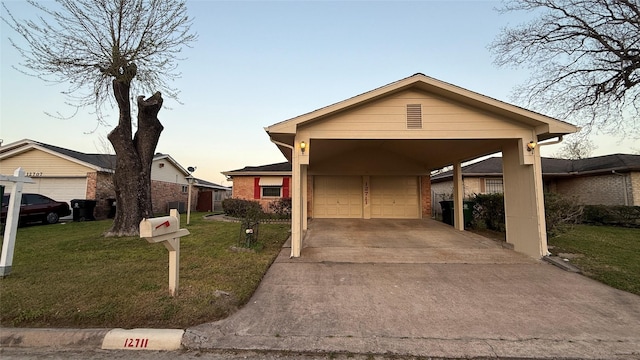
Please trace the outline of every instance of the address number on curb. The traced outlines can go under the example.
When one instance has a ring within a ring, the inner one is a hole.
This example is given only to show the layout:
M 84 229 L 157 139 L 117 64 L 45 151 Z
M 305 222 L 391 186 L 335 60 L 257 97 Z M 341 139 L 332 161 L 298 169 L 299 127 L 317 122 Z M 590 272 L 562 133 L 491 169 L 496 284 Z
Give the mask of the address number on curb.
M 149 338 L 126 338 L 124 342 L 124 347 L 127 348 L 146 348 L 148 345 Z

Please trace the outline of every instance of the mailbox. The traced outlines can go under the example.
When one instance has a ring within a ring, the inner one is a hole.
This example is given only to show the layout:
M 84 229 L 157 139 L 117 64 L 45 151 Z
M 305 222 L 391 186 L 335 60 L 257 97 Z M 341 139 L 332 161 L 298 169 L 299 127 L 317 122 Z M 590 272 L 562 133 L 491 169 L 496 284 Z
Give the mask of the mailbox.
M 166 216 L 160 217 L 147 219 L 143 219 L 140 223 L 140 237 L 149 238 L 158 237 L 158 236 L 177 232 L 179 229 L 179 222 L 177 218 L 172 216 Z
M 139 229 L 141 238 L 145 238 L 150 243 L 161 243 L 166 247 L 169 252 L 169 292 L 174 297 L 178 289 L 179 277 L 179 266 L 180 238 L 189 234 L 188 229 L 180 229 L 179 212 L 175 209 L 170 209 L 170 216 L 158 217 L 156 218 L 144 219 L 140 222 Z

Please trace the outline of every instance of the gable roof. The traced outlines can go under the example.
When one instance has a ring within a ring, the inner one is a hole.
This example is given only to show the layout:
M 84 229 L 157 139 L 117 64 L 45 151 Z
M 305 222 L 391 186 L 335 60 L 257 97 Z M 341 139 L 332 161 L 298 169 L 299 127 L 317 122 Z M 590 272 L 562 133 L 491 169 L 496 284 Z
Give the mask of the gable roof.
M 113 172 L 115 169 L 116 159 L 116 155 L 110 154 L 99 154 L 95 153 L 91 154 L 84 153 L 40 142 L 28 139 L 24 139 L 7 145 L 0 147 L 0 159 L 8 158 L 30 150 L 36 149 L 65 159 L 93 169 L 97 171 L 106 172 Z M 180 171 L 186 175 L 190 173 L 184 168 L 168 154 L 155 153 L 153 161 L 161 160 L 165 159 L 175 166 Z
M 411 76 L 345 100 L 293 118 L 266 127 L 265 130 L 273 139 L 275 134 L 295 134 L 299 126 L 333 115 L 398 92 L 414 88 L 439 95 L 457 102 L 463 102 L 476 108 L 494 113 L 534 127 L 538 136 L 538 141 L 570 133 L 576 132 L 578 128 L 572 124 L 513 105 L 427 76 L 420 73 Z
M 616 171 L 624 172 L 633 171 L 640 171 L 640 155 L 624 154 L 611 154 L 595 157 L 575 160 L 552 158 L 541 158 L 543 176 L 561 176 L 584 175 L 603 173 L 610 173 Z M 466 166 L 462 168 L 462 174 L 467 177 L 472 176 L 502 176 L 502 157 L 492 157 Z M 452 170 L 432 176 L 431 181 L 438 182 L 450 180 L 453 174 Z
M 35 149 L 54 155 L 93 169 L 97 171 L 112 172 L 115 166 L 115 155 L 107 154 L 88 154 L 79 152 L 72 150 L 27 139 L 24 139 L 19 141 L 0 147 L 0 159 L 8 158 L 27 151 Z
M 291 171 L 292 167 L 290 162 L 282 162 L 281 163 L 277 163 L 259 166 L 247 166 L 241 169 L 234 170 L 230 171 L 222 172 L 225 176 L 231 177 L 236 176 L 242 176 L 265 175 L 291 175 Z

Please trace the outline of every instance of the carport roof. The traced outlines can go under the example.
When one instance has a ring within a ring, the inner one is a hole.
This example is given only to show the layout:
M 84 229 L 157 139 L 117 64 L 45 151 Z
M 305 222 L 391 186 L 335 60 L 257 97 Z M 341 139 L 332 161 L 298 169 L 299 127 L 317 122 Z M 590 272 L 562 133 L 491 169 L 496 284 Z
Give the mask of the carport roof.
M 535 128 L 539 141 L 565 134 L 576 132 L 578 128 L 572 124 L 507 103 L 427 76 L 420 73 L 411 76 L 345 100 L 293 118 L 269 126 L 264 129 L 273 140 L 291 144 L 299 126 L 325 118 L 395 93 L 409 89 L 416 89 L 425 91 L 486 111 L 526 124 Z M 278 145 L 285 156 L 290 153 L 290 149 Z

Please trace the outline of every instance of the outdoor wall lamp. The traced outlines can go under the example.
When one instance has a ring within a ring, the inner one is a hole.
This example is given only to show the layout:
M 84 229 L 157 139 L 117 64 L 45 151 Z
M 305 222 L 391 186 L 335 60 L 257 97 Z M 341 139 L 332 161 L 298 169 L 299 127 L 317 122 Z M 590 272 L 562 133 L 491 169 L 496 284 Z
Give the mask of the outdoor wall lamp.
M 306 143 L 303 141 L 301 141 L 300 146 L 301 151 L 304 155 L 306 148 Z
M 533 151 L 537 145 L 538 144 L 533 141 L 530 141 L 527 145 L 527 150 L 529 151 Z

